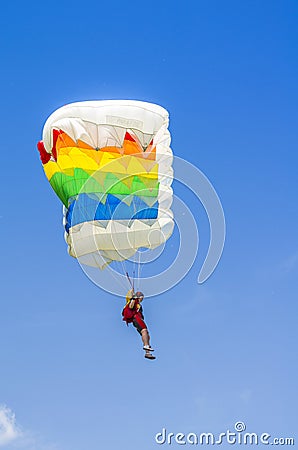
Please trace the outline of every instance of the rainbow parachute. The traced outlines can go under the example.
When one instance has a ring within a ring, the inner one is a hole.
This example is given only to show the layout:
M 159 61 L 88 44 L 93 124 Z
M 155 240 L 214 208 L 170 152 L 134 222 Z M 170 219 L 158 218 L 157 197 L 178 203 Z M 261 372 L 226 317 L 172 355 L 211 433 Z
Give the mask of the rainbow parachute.
M 171 209 L 173 172 L 171 168 L 173 157 L 170 147 L 170 134 L 168 130 L 168 112 L 158 105 L 136 101 L 113 100 L 80 102 L 67 105 L 57 110 L 47 119 L 43 131 L 43 140 L 37 143 L 45 173 L 52 187 L 64 205 L 65 239 L 68 245 L 69 254 L 79 259 L 81 263 L 102 268 L 113 261 L 122 261 L 130 258 L 142 247 L 153 249 L 163 243 L 171 236 L 174 224 Z

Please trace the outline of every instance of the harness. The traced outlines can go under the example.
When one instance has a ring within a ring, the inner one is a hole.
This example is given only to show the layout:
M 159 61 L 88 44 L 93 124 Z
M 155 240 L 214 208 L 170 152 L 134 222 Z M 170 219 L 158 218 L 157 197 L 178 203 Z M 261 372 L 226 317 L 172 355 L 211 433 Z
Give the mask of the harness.
M 138 299 L 136 299 L 132 298 L 129 294 L 126 297 L 126 304 L 122 311 L 123 321 L 125 321 L 127 325 L 132 322 L 136 314 L 138 314 L 141 310 L 141 305 Z M 135 304 L 133 308 L 130 308 L 129 305 L 131 300 L 135 300 Z

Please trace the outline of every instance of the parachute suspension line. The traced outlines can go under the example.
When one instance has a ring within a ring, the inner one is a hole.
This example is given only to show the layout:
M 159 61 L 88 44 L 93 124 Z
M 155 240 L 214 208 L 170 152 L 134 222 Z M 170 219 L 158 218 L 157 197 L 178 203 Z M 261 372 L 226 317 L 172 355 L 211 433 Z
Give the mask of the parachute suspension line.
M 141 253 L 142 252 L 138 251 L 138 278 L 137 276 L 138 284 L 138 291 L 140 288 L 140 283 L 141 267 Z
M 125 290 L 126 288 L 126 284 L 114 274 L 114 269 L 111 267 L 110 266 L 109 268 L 110 264 L 108 264 L 108 268 L 111 272 L 112 276 L 118 284 L 120 284 Z M 99 194 L 98 199 L 99 200 L 102 202 L 107 193 L 104 192 L 102 193 L 97 193 Z M 110 216 L 111 218 L 112 216 L 112 212 L 110 204 L 106 201 L 106 204 L 109 210 Z M 114 226 L 114 224 L 112 220 L 111 223 L 111 231 L 113 231 L 112 229 Z M 125 269 L 122 264 L 123 273 L 125 273 Z M 113 262 L 117 263 L 116 261 Z M 101 270 L 100 267 L 99 270 Z M 117 272 L 116 269 L 115 271 Z M 98 252 L 99 254 L 99 251 Z
M 121 279 L 119 281 L 119 277 L 117 277 L 114 273 L 114 272 L 113 268 L 108 266 L 108 268 L 111 272 L 112 277 L 116 280 L 115 281 L 125 289 L 127 288 L 127 286 L 125 282 Z M 100 269 L 98 266 L 98 270 L 101 270 L 103 269 Z
M 120 264 L 121 262 L 122 272 L 123 273 L 127 275 L 128 274 L 127 267 L 126 259 L 121 259 Z M 125 179 L 127 178 L 126 176 Z M 133 290 L 133 287 L 132 288 Z
M 114 269 L 112 266 L 107 268 L 110 270 L 113 277 L 117 282 L 122 285 L 124 289 L 127 289 L 127 286 L 125 282 L 114 274 L 114 270 L 117 273 L 125 273 L 126 270 L 125 261 L 117 261 L 112 261 L 115 265 Z M 111 219 L 111 233 L 115 232 L 116 230 L 116 226 L 113 220 Z M 106 199 L 106 204 L 108 208 L 110 216 L 111 217 L 112 217 L 112 211 L 111 206 L 107 200 L 107 197 Z M 105 194 L 106 196 L 106 193 L 102 194 L 101 198 L 102 200 Z M 115 251 L 117 251 L 116 247 L 114 246 Z M 119 262 L 122 264 L 120 266 Z M 121 272 L 121 268 L 122 266 L 122 270 Z
M 128 272 L 127 271 L 125 260 L 122 260 L 118 261 L 114 261 L 115 267 L 116 265 L 115 269 L 116 273 L 118 270 L 119 272 L 124 274 Z M 107 198 L 106 197 L 106 202 L 110 215 L 110 216 L 112 219 L 112 211 L 111 206 L 107 200 Z M 113 228 L 115 233 L 116 227 L 115 222 L 111 219 L 111 229 L 112 233 L 113 233 Z M 112 267 L 110 268 L 115 279 L 118 278 L 114 275 L 113 271 L 113 268 Z M 123 283 L 120 284 L 124 285 L 126 289 L 126 285 Z M 114 247 L 115 249 L 115 251 L 117 251 L 116 247 Z
M 110 268 L 111 271 L 114 278 L 119 280 L 120 279 L 113 274 L 114 270 L 118 273 L 123 274 L 127 274 L 127 269 L 126 260 L 124 260 L 120 258 L 120 261 L 115 260 Z M 107 195 L 106 192 L 102 195 L 102 199 L 105 194 L 106 198 L 106 204 L 108 208 L 111 219 L 111 233 L 116 232 L 116 224 L 114 220 L 113 219 L 112 209 L 110 204 L 107 199 Z M 115 128 L 115 131 L 120 148 L 121 146 L 120 139 Z M 125 282 L 121 280 L 121 284 L 126 290 L 127 286 Z M 119 253 L 115 245 L 114 244 L 114 249 L 119 255 Z M 116 181 L 111 187 L 114 187 L 117 183 Z M 121 250 L 120 252 L 120 257 L 121 255 Z M 113 270 L 113 266 L 114 264 L 114 268 Z M 105 143 L 108 144 L 108 142 Z
M 134 280 L 132 281 L 127 271 L 126 274 L 126 275 L 129 283 L 133 292 L 134 292 Z
M 136 274 L 137 264 L 136 260 L 136 256 L 137 252 L 133 255 L 133 266 L 132 270 L 133 284 L 135 284 Z
M 140 204 L 140 200 L 138 195 L 135 195 L 134 198 L 134 204 L 133 202 L 134 208 L 134 220 L 138 220 L 136 218 L 137 213 L 139 209 Z M 137 257 L 138 249 L 134 255 L 133 262 L 133 276 L 135 282 L 135 276 L 137 268 Z M 136 250 L 136 245 L 135 238 L 134 236 L 134 247 Z M 137 281 L 138 283 L 138 280 Z
M 132 289 L 134 293 L 135 277 L 135 253 L 132 258 Z M 133 201 L 134 215 L 135 217 L 136 211 L 136 198 L 132 199 L 129 200 Z M 135 238 L 135 234 L 133 234 L 133 244 L 135 250 L 136 245 Z M 134 220 L 136 219 L 131 219 Z

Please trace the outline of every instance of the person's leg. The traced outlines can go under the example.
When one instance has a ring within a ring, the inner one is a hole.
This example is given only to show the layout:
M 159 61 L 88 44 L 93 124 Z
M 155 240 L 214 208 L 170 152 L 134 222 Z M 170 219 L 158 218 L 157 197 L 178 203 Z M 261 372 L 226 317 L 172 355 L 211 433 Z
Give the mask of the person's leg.
M 137 329 L 141 336 L 143 344 L 143 347 L 146 352 L 147 353 L 154 350 L 150 347 L 150 336 L 146 325 L 141 315 L 137 314 L 136 314 L 133 321 L 133 324 Z
M 150 345 L 150 337 L 147 328 L 143 328 L 141 332 L 141 335 L 143 343 L 143 348 L 145 351 L 145 358 L 153 360 L 155 359 L 155 357 L 152 353 L 153 350 Z
M 147 329 L 148 328 L 145 328 L 141 330 L 141 336 L 144 348 L 145 347 L 150 347 L 150 338 L 149 333 Z

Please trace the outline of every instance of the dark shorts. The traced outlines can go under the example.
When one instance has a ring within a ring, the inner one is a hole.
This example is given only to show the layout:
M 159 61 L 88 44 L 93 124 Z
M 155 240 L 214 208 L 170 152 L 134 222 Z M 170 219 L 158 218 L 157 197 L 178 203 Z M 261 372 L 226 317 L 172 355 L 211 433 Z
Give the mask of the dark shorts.
M 135 327 L 140 334 L 143 329 L 147 329 L 147 327 L 144 321 L 144 317 L 142 313 L 138 312 L 139 313 L 136 313 L 134 317 L 132 322 L 134 327 Z

